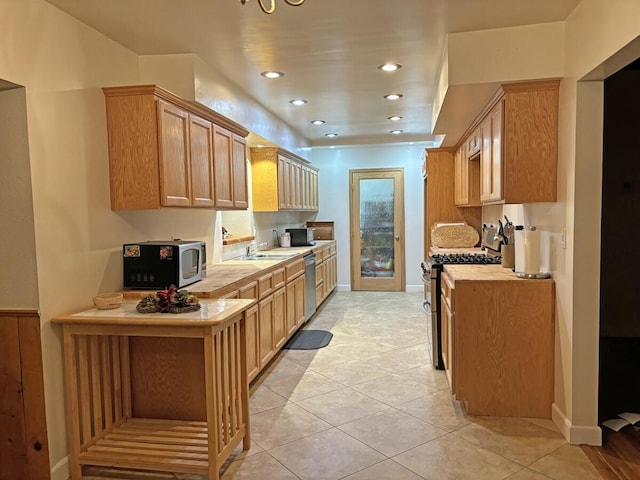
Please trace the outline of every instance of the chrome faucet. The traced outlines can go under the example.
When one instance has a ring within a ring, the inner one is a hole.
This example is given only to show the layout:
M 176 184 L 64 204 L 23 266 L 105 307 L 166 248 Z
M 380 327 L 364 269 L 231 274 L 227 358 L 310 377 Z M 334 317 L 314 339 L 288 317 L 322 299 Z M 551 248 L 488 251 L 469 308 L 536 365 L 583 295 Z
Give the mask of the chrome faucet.
M 262 248 L 270 246 L 268 242 L 259 243 L 256 247 L 254 242 L 252 242 L 246 246 L 246 256 L 250 256 L 254 254 Z M 255 249 L 254 251 L 254 245 Z

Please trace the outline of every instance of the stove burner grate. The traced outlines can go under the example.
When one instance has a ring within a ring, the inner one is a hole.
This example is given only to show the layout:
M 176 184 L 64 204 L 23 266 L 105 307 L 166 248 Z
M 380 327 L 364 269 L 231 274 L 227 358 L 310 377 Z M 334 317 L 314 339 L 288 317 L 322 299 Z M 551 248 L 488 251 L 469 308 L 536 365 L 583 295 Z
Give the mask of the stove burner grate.
M 489 256 L 482 254 L 468 254 L 435 254 L 431 256 L 431 263 L 438 264 L 498 264 L 502 261 L 499 256 Z

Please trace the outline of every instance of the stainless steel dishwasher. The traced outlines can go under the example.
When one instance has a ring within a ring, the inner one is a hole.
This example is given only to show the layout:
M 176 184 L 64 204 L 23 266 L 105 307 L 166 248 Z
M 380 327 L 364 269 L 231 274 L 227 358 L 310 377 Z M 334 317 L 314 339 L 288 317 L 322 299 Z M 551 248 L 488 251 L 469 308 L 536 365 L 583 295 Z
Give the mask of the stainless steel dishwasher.
M 305 322 L 309 320 L 312 317 L 316 310 L 316 256 L 313 252 L 303 256 L 305 264 Z

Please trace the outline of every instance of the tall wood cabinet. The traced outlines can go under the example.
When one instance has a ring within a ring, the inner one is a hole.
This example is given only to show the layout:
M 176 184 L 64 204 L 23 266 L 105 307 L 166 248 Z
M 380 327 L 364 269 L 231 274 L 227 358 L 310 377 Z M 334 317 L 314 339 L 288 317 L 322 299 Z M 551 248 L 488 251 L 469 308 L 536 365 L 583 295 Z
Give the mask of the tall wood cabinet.
M 425 258 L 427 258 L 431 244 L 431 228 L 434 223 L 463 221 L 480 231 L 481 227 L 482 209 L 478 206 L 471 208 L 461 208 L 456 204 L 455 183 L 456 166 L 455 150 L 451 148 L 427 149 L 424 185 L 424 196 Z
M 285 150 L 275 147 L 250 148 L 250 158 L 252 170 L 253 204 L 254 211 L 309 210 L 318 211 L 318 169 L 305 160 Z
M 165 207 L 191 207 L 229 209 L 248 209 L 246 158 L 246 129 L 200 104 L 187 101 L 155 85 L 104 88 L 107 113 L 111 198 L 111 210 L 142 209 L 155 209 Z

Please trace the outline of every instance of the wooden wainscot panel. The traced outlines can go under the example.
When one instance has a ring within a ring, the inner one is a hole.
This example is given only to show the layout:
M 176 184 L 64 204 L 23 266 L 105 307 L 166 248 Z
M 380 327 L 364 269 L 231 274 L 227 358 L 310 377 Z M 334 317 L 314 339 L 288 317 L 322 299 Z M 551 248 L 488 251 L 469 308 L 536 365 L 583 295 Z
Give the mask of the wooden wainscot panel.
M 46 480 L 50 478 L 49 455 L 45 407 L 39 313 L 34 310 L 0 310 L 0 338 L 2 342 L 3 351 L 0 357 L 0 389 L 2 397 L 0 407 L 0 480 Z

